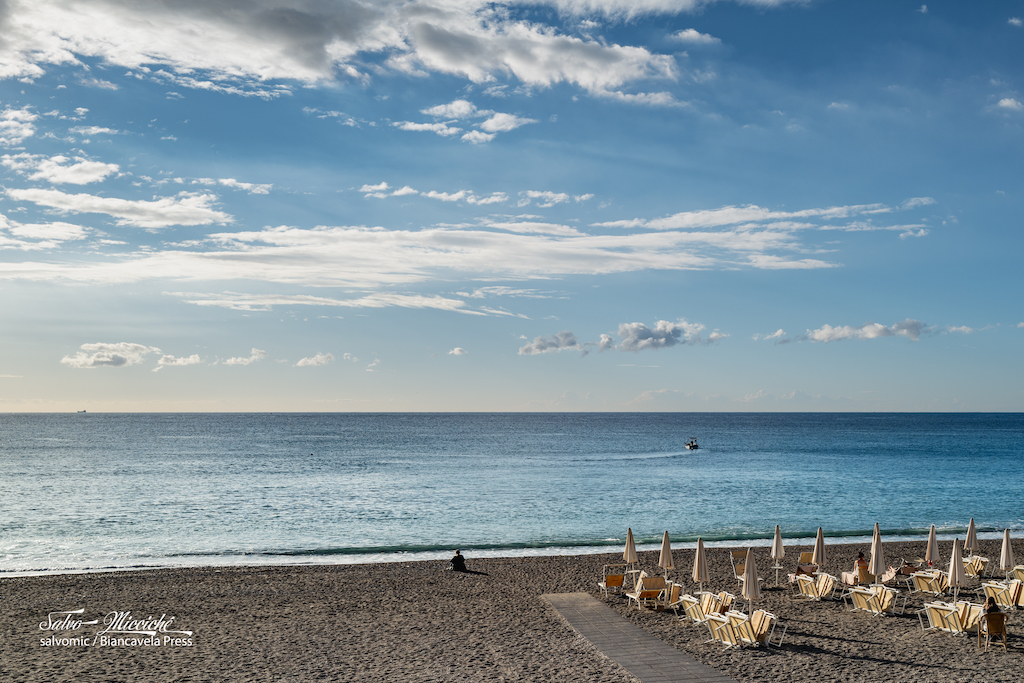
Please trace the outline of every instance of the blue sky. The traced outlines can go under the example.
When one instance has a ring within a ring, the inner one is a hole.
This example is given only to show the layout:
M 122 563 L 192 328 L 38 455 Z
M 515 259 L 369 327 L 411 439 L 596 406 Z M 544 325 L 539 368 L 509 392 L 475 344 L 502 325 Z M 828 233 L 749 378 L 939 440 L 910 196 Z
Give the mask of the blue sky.
M 0 411 L 429 411 L 433 410 L 1024 411 L 1024 311 L 1021 306 L 1024 2 L 549 0 L 524 3 L 288 0 L 118 1 L 9 0 L 0 11 Z

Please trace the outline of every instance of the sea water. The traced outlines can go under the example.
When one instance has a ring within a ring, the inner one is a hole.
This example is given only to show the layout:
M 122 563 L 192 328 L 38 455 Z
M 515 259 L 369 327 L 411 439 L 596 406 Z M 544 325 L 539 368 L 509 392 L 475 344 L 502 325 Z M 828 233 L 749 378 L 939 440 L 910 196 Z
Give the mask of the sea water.
M 989 538 L 1008 527 L 1016 538 L 1024 531 L 1024 414 L 724 414 L 720 413 L 516 414 L 0 414 L 0 574 L 173 566 L 390 561 L 447 557 L 457 547 L 470 556 L 610 552 L 620 549 L 629 526 L 641 547 L 655 547 L 667 530 L 675 548 L 691 547 L 699 536 L 708 545 L 767 545 L 777 523 L 788 539 L 808 539 L 820 525 L 832 542 L 863 539 L 877 521 L 886 539 L 921 538 L 934 523 L 944 538 L 962 537 L 970 517 Z M 691 437 L 701 445 L 696 451 L 683 447 Z

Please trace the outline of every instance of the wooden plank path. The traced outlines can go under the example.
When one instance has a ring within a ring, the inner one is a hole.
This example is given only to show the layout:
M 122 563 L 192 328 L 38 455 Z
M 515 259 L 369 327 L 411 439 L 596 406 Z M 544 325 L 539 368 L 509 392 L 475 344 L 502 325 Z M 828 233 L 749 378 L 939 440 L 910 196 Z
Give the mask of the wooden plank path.
M 735 683 L 734 679 L 697 661 L 651 634 L 637 627 L 604 604 L 587 593 L 564 593 L 560 594 L 545 594 L 541 596 L 576 630 L 602 652 L 644 683 Z

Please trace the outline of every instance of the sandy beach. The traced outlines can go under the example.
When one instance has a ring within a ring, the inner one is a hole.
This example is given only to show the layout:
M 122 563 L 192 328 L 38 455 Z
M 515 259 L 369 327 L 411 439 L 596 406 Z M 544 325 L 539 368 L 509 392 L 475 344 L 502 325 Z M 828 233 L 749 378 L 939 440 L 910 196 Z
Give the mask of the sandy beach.
M 759 606 L 774 612 L 789 628 L 782 649 L 726 651 L 705 642 L 706 631 L 684 625 L 670 613 L 629 608 L 623 598 L 603 598 L 595 587 L 604 563 L 616 561 L 619 554 L 499 559 L 467 559 L 473 575 L 442 571 L 447 562 L 281 567 L 167 569 L 117 573 L 5 578 L 0 581 L 0 680 L 35 682 L 77 680 L 110 681 L 144 677 L 152 681 L 570 681 L 632 682 L 636 680 L 575 633 L 539 595 L 583 591 L 599 597 L 635 624 L 737 680 L 834 681 L 912 680 L 917 681 L 1019 681 L 1024 665 L 1021 616 L 1010 614 L 1010 653 L 999 648 L 978 651 L 975 638 L 921 631 L 915 611 L 926 600 L 912 594 L 905 614 L 885 618 L 851 611 L 841 602 L 812 603 L 794 597 L 788 586 L 775 589 L 767 547 L 754 550 L 766 589 Z M 158 634 L 102 644 L 81 645 L 83 634 L 92 639 L 104 628 L 103 620 L 119 617 Z M 712 589 L 737 591 L 726 548 L 707 550 Z M 830 545 L 826 570 L 837 575 L 850 568 L 860 546 Z M 889 563 L 923 554 L 924 543 L 885 544 Z M 688 585 L 693 550 L 675 550 L 676 569 L 668 577 Z M 982 541 L 984 554 L 998 561 L 999 541 Z M 641 553 L 641 565 L 655 571 L 657 553 Z M 790 546 L 783 565 L 792 568 L 801 547 Z M 940 550 L 947 558 L 952 542 L 940 542 Z M 75 628 L 75 619 L 101 622 Z M 1014 551 L 1024 556 L 1019 540 Z

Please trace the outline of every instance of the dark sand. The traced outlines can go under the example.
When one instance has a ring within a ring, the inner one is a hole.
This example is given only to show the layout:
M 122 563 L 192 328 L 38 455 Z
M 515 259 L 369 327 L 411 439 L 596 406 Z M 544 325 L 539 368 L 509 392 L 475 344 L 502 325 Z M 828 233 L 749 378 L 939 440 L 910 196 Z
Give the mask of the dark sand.
M 0 579 L 0 681 L 401 681 L 600 681 L 632 683 L 636 680 L 577 635 L 539 596 L 544 593 L 587 591 L 603 599 L 595 587 L 604 563 L 617 561 L 617 554 L 477 560 L 467 552 L 469 568 L 487 574 L 465 574 L 443 571 L 446 562 L 251 568 L 204 568 Z M 609 598 L 605 602 L 634 623 L 699 660 L 742 681 L 774 679 L 781 681 L 1020 681 L 1024 676 L 1024 621 L 1017 612 L 1010 615 L 1010 652 L 977 650 L 976 638 L 921 631 L 915 611 L 926 600 L 912 595 L 906 614 L 882 618 L 848 610 L 842 602 L 813 603 L 794 597 L 788 586 L 776 590 L 767 547 L 754 551 L 766 589 L 758 606 L 773 612 L 789 627 L 782 649 L 725 651 L 707 641 L 706 630 L 688 627 L 669 613 L 629 608 L 622 598 Z M 94 636 L 102 625 L 57 632 L 39 629 L 50 611 L 82 609 L 86 619 L 101 619 L 112 611 L 130 611 L 133 618 L 174 617 L 171 629 L 192 630 L 192 645 L 130 646 L 42 645 L 41 639 Z M 738 592 L 726 549 L 707 549 L 711 581 L 705 588 Z M 825 570 L 836 574 L 849 569 L 860 546 L 829 546 Z M 689 585 L 693 550 L 675 550 L 676 569 L 668 577 Z M 885 546 L 889 563 L 923 554 L 924 542 Z M 997 564 L 999 541 L 983 541 L 983 551 Z M 656 572 L 657 553 L 641 553 L 642 566 Z M 792 568 L 801 547 L 787 547 L 785 566 Z M 952 543 L 942 542 L 939 548 L 947 559 Z M 1024 557 L 1024 545 L 1017 541 L 1014 551 Z

